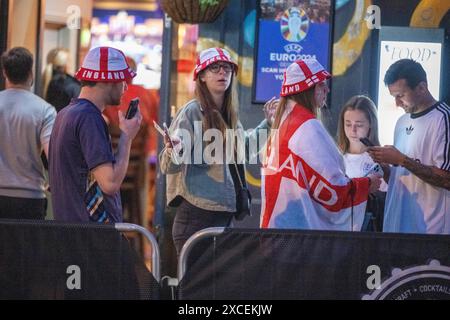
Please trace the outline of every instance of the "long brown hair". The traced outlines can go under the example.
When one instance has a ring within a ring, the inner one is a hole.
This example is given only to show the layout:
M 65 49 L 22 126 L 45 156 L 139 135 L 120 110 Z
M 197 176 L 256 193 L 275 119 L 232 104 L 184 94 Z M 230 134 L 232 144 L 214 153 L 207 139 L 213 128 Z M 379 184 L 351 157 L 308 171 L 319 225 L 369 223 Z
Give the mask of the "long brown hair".
M 338 145 L 340 149 L 343 153 L 347 153 L 349 149 L 350 145 L 349 139 L 345 136 L 345 125 L 344 116 L 346 111 L 351 110 L 358 110 L 364 113 L 366 117 L 369 122 L 370 129 L 369 130 L 368 138 L 374 145 L 379 146 L 380 144 L 378 136 L 378 122 L 377 118 L 376 107 L 373 101 L 369 97 L 362 95 L 357 95 L 350 98 L 345 104 L 340 113 L 338 127 Z
M 236 87 L 234 79 L 234 73 L 232 73 L 229 87 L 227 89 L 224 94 L 223 106 L 218 106 L 216 105 L 210 92 L 207 87 L 206 83 L 200 80 L 201 76 L 200 74 L 196 80 L 195 91 L 195 95 L 199 102 L 203 110 L 203 130 L 214 128 L 220 130 L 226 137 L 225 133 L 227 128 L 236 129 L 238 121 L 238 104 Z
M 276 111 L 273 123 L 271 127 L 271 132 L 266 144 L 263 162 L 265 162 L 268 156 L 268 146 L 276 139 L 275 135 L 276 135 L 281 123 L 282 118 L 287 106 L 288 100 L 292 100 L 298 104 L 306 108 L 316 115 L 318 106 L 315 100 L 315 86 L 307 90 L 293 95 L 280 98 L 279 104 Z
M 317 113 L 317 108 L 314 94 L 315 92 L 314 87 L 300 93 L 280 98 L 280 102 L 275 114 L 275 118 L 271 129 L 278 129 L 283 115 L 285 111 L 288 99 L 295 101 L 298 104 L 308 109 L 316 115 Z

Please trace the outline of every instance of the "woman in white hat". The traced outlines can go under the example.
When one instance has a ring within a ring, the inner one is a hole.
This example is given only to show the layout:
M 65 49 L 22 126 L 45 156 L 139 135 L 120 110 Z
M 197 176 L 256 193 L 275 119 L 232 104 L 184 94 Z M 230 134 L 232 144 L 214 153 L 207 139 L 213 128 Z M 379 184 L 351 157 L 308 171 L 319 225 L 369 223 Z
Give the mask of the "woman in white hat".
M 321 123 L 316 119 L 317 111 L 325 105 L 329 90 L 326 82 L 331 76 L 316 59 L 307 59 L 294 62 L 286 70 L 281 90 L 281 99 L 276 113 L 271 135 L 267 145 L 265 162 L 262 171 L 262 211 L 260 224 L 262 228 L 286 228 L 357 231 L 361 230 L 368 194 L 377 191 L 380 185 L 380 178 L 376 176 L 349 179 L 345 174 L 344 161 L 334 141 Z
M 242 159 L 242 152 L 243 131 L 238 116 L 238 104 L 235 86 L 235 76 L 239 67 L 224 48 L 210 48 L 200 52 L 194 72 L 195 88 L 195 99 L 189 102 L 179 111 L 170 127 L 170 133 L 177 144 L 179 137 L 182 142 L 175 147 L 177 154 L 174 155 L 172 145 L 166 139 L 166 148 L 160 153 L 160 161 L 162 173 L 167 174 L 167 205 L 177 207 L 173 228 L 173 239 L 178 254 L 180 254 L 183 245 L 189 237 L 199 230 L 210 227 L 224 227 L 229 226 L 234 214 L 237 210 L 237 194 L 242 188 L 246 188 L 245 177 L 245 168 Z M 230 130 L 234 134 L 238 131 L 238 154 L 238 165 L 231 164 L 227 156 L 235 154 L 236 149 L 225 147 L 234 140 L 226 137 Z M 270 110 L 274 110 L 277 101 L 271 100 L 265 105 L 266 118 L 271 118 Z M 257 137 L 260 129 L 269 129 L 269 123 L 265 119 L 252 133 Z M 215 152 L 209 153 L 214 144 L 219 147 Z M 183 159 L 173 159 L 181 154 Z

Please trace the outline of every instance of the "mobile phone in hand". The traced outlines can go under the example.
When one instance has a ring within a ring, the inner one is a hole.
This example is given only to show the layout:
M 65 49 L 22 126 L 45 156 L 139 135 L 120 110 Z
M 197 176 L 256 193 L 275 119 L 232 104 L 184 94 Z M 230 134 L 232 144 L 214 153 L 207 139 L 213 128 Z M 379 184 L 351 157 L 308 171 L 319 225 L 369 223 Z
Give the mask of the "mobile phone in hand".
M 174 144 L 170 136 L 169 130 L 165 122 L 163 124 L 163 128 L 161 128 L 153 119 L 153 122 L 154 126 L 159 133 L 168 140 L 171 145 L 172 148 L 174 148 Z
M 166 133 L 158 124 L 155 120 L 153 120 L 153 124 L 156 130 L 164 137 L 166 134 Z
M 139 103 L 139 98 L 136 98 L 131 100 L 125 117 L 126 119 L 130 119 L 134 117 L 137 112 Z
M 153 120 L 154 126 L 160 134 L 164 136 L 169 142 L 172 150 L 172 152 L 176 152 L 175 149 L 175 145 L 171 137 L 170 136 L 169 130 L 165 122 L 163 124 L 163 128 L 162 128 L 154 121 Z M 176 165 L 179 165 L 179 162 L 176 156 L 172 158 L 172 159 Z M 177 154 L 180 155 L 181 155 L 182 151 L 180 150 L 181 151 Z
M 378 175 L 376 176 L 383 177 L 384 173 L 382 168 L 378 163 L 374 163 L 364 176 L 365 177 L 369 176 L 371 174 Z
M 361 138 L 359 139 L 361 143 L 362 143 L 366 146 L 369 147 L 375 146 L 374 145 L 369 139 L 365 137 L 366 138 Z
M 163 124 L 163 129 L 166 137 L 170 144 L 172 148 L 173 150 L 174 148 L 174 144 L 170 136 L 169 130 L 165 122 Z

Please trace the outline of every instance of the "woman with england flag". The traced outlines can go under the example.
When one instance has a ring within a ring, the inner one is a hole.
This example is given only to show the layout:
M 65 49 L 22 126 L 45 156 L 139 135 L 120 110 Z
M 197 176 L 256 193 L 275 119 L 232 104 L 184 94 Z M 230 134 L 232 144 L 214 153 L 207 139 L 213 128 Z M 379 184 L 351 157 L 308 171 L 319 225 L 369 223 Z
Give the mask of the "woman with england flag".
M 294 62 L 286 69 L 281 90 L 281 97 L 266 150 L 266 157 L 262 170 L 262 209 L 260 225 L 263 228 L 283 228 L 329 230 L 360 231 L 363 222 L 368 194 L 378 191 L 381 181 L 376 175 L 351 179 L 346 176 L 343 158 L 334 141 L 317 117 L 318 110 L 325 105 L 328 92 L 327 79 L 332 77 L 316 59 L 306 59 Z

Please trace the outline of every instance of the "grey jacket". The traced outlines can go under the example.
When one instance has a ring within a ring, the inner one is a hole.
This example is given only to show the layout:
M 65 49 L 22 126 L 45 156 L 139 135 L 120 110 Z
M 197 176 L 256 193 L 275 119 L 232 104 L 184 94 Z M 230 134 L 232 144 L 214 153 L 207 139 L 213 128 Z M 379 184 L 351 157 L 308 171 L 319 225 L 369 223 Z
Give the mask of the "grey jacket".
M 181 137 L 183 147 L 183 151 L 178 153 L 183 157 L 176 157 L 164 148 L 159 156 L 161 172 L 166 175 L 166 197 L 168 206 L 178 206 L 181 196 L 193 205 L 205 210 L 236 212 L 236 201 L 235 188 L 228 164 L 224 161 L 217 161 L 220 163 L 213 163 L 204 160 L 203 153 L 208 151 L 207 145 L 203 140 L 200 129 L 203 117 L 201 108 L 197 100 L 191 100 L 178 112 L 169 129 L 171 136 Z M 258 127 L 249 134 L 245 133 L 239 121 L 238 128 L 242 134 L 237 138 L 242 142 L 241 146 L 246 148 L 245 158 L 249 158 L 247 153 L 250 144 L 260 146 L 265 144 L 265 135 L 258 141 L 260 129 L 270 129 L 266 120 L 263 120 Z M 259 148 L 254 148 L 254 153 L 258 152 Z M 225 151 L 221 159 L 225 160 Z M 242 163 L 245 163 L 244 158 L 241 157 Z M 180 150 L 175 147 L 176 153 Z M 257 156 L 255 154 L 249 156 Z

